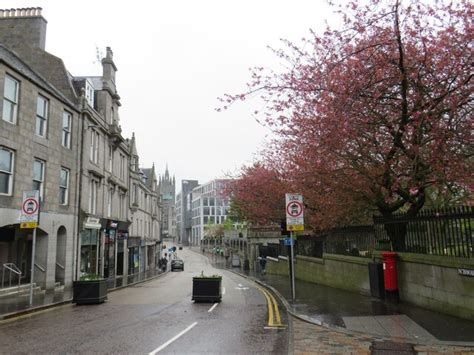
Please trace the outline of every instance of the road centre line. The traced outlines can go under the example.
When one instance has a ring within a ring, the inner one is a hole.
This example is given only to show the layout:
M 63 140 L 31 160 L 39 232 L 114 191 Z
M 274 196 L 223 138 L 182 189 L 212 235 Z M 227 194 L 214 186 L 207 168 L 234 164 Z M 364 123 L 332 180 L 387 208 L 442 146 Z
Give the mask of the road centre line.
M 218 304 L 219 303 L 215 303 L 208 311 L 208 312 L 212 312 L 214 309 Z
M 190 330 L 199 323 L 197 322 L 195 322 L 189 326 L 184 330 L 168 341 L 148 354 L 149 355 L 154 355 L 165 348 L 180 337 Z

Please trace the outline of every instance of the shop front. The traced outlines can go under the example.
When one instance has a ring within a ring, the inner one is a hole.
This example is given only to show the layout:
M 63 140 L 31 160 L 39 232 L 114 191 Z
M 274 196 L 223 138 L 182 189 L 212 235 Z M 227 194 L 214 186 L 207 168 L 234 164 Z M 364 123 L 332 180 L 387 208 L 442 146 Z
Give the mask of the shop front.
M 117 242 L 117 260 L 116 271 L 117 277 L 123 276 L 126 269 L 125 250 L 127 249 L 128 233 L 128 231 L 120 230 L 119 231 L 118 229 L 116 238 Z
M 128 229 L 129 223 L 117 220 L 101 219 L 101 225 L 104 230 L 104 245 L 103 243 L 104 250 L 103 254 L 104 262 L 103 277 L 110 279 L 123 276 L 124 270 L 124 251 L 128 234 Z
M 139 258 L 140 240 L 141 241 L 140 237 L 129 237 L 127 241 L 128 251 L 128 275 L 131 275 L 139 273 L 140 269 Z
M 80 233 L 80 271 L 81 275 L 86 274 L 100 274 L 99 266 L 100 244 L 100 234 L 101 226 L 99 218 L 87 217 L 83 225 L 83 229 Z
M 155 258 L 156 245 L 154 241 L 150 240 L 151 241 L 147 241 L 146 246 L 147 244 L 147 270 L 154 270 L 156 265 Z

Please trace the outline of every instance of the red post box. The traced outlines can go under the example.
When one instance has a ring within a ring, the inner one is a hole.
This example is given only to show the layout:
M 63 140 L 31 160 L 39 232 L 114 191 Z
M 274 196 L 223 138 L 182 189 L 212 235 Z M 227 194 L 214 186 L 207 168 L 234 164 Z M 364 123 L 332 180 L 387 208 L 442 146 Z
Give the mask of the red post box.
M 383 252 L 382 255 L 383 260 L 384 280 L 384 285 L 386 292 L 386 296 L 393 299 L 398 300 L 398 283 L 396 262 L 397 252 Z

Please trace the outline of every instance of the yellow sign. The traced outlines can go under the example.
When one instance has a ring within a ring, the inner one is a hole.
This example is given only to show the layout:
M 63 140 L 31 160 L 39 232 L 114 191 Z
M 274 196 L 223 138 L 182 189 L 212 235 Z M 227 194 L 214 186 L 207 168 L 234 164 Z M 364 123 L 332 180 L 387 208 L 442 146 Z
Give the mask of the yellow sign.
M 304 229 L 304 225 L 302 224 L 296 224 L 294 225 L 287 225 L 287 231 L 303 231 Z
M 20 224 L 20 228 L 23 229 L 36 228 L 38 227 L 38 223 L 36 222 L 21 222 Z

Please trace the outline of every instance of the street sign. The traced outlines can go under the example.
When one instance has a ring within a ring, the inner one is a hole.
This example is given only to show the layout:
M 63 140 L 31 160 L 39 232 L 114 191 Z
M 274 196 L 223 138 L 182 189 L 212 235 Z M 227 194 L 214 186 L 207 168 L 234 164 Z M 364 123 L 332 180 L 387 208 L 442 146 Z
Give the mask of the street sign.
M 294 239 L 292 238 L 285 238 L 284 241 L 284 245 L 286 246 L 290 246 L 294 244 Z
M 39 219 L 39 190 L 34 190 L 32 191 L 23 191 L 23 199 L 22 206 L 21 210 L 20 223 L 27 222 L 34 222 L 38 223 Z
M 298 194 L 287 193 L 285 196 L 286 204 L 285 203 L 286 209 L 286 218 L 287 230 L 289 231 L 304 230 L 304 210 L 303 199 L 302 195 Z
M 39 223 L 40 205 L 40 195 L 38 190 L 34 190 L 30 191 L 23 191 L 23 199 L 21 207 L 20 222 L 20 228 L 33 228 L 32 241 L 31 262 L 29 299 L 29 305 L 32 306 L 33 302 L 33 293 L 34 275 L 35 267 L 36 231 Z
M 36 222 L 21 222 L 20 224 L 20 228 L 23 229 L 29 229 L 36 228 L 38 227 L 38 223 Z

